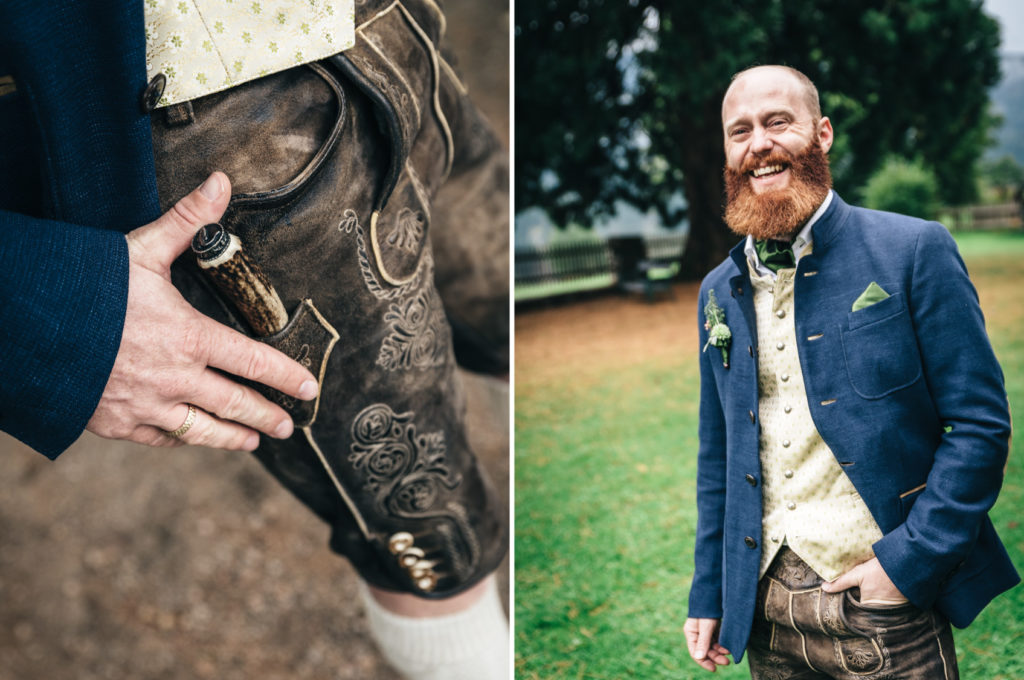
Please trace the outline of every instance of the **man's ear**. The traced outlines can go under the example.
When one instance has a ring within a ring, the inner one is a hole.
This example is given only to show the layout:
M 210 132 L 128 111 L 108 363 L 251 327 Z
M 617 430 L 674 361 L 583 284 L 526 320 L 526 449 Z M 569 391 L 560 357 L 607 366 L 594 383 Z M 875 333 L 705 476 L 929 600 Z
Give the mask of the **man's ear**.
M 820 147 L 824 153 L 828 153 L 832 145 L 834 138 L 834 132 L 828 117 L 823 117 L 818 124 L 818 134 Z

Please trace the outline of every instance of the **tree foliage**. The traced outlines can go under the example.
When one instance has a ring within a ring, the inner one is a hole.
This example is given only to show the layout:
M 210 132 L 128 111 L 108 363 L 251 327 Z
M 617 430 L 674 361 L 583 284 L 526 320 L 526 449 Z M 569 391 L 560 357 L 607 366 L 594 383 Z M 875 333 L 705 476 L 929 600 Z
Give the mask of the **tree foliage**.
M 630 133 L 639 126 L 638 111 L 631 106 L 620 62 L 629 42 L 636 38 L 643 16 L 637 5 L 617 0 L 516 0 L 515 55 L 516 90 L 515 103 L 516 134 L 515 147 L 517 207 L 542 206 L 561 227 L 573 221 L 589 225 L 596 216 L 609 213 L 615 198 L 629 198 L 638 177 L 647 180 Z
M 940 205 L 937 182 L 934 173 L 919 162 L 912 162 L 896 157 L 890 157 L 868 181 L 863 190 L 863 199 L 865 207 L 919 217 L 925 219 L 934 219 Z
M 987 182 L 997 190 L 1000 199 L 1005 200 L 1009 195 L 1011 190 L 1024 186 L 1024 168 L 1011 155 L 1007 154 L 995 159 L 983 162 L 980 167 L 980 174 Z
M 824 115 L 830 116 L 837 134 L 830 156 L 837 190 L 852 198 L 889 155 L 917 158 L 936 175 L 943 203 L 962 203 L 975 198 L 974 164 L 986 144 L 991 122 L 987 91 L 998 79 L 998 23 L 981 12 L 981 0 L 734 0 L 726 12 L 721 4 L 692 0 L 612 2 L 593 0 L 520 0 L 516 12 L 516 206 L 542 205 L 559 225 L 571 220 L 586 224 L 621 197 L 643 208 L 654 206 L 670 218 L 670 196 L 681 187 L 687 199 L 691 233 L 683 267 L 689 275 L 700 276 L 721 260 L 734 239 L 721 221 L 723 150 L 719 104 L 732 74 L 754 64 L 785 63 L 806 73 L 819 87 Z

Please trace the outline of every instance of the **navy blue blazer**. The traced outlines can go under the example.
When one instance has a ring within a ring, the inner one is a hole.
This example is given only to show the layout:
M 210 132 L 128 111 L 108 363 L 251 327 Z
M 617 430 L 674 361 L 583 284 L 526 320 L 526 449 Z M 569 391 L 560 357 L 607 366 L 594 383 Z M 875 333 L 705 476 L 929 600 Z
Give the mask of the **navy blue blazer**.
M 16 90 L 0 97 L 0 279 L 0 428 L 52 459 L 81 435 L 102 394 L 119 346 L 127 298 L 128 262 L 124 233 L 159 216 L 148 114 L 140 107 L 140 95 L 146 86 L 143 3 L 88 0 L 48 3 L 31 0 L 4 0 L 0 5 L 0 76 L 13 76 Z
M 901 592 L 920 608 L 935 608 L 959 627 L 967 626 L 991 599 L 1020 581 L 987 515 L 1001 487 L 1011 425 L 1003 376 L 988 340 L 978 299 L 952 237 L 941 224 L 849 206 L 837 196 L 813 229 L 813 252 L 799 260 L 795 282 L 794 314 L 799 357 L 813 421 L 884 533 L 873 549 L 883 568 Z M 753 617 L 761 550 L 762 499 L 760 482 L 756 322 L 749 274 L 742 243 L 702 282 L 699 305 L 700 344 L 707 343 L 703 309 L 713 288 L 732 333 L 730 367 L 725 369 L 719 351 L 711 346 L 700 357 L 701 388 L 697 492 L 699 509 L 694 578 L 689 597 L 689 617 L 722 618 L 719 640 L 739 661 L 746 648 Z M 853 303 L 873 280 L 891 296 L 853 313 Z

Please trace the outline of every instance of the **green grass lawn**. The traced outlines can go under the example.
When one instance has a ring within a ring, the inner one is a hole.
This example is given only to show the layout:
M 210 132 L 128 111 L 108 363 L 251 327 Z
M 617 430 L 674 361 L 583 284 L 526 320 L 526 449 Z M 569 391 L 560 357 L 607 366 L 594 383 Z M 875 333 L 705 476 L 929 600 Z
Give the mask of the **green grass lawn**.
M 689 660 L 682 631 L 692 567 L 693 536 L 696 519 L 694 480 L 696 471 L 697 379 L 695 353 L 687 352 L 673 360 L 638 361 L 623 369 L 590 372 L 584 381 L 571 371 L 553 371 L 547 379 L 533 367 L 517 367 L 515 407 L 515 569 L 516 677 L 526 679 L 589 678 L 749 678 L 745 663 L 710 676 Z M 1011 406 L 1017 415 L 1024 413 L 1024 236 L 1015 234 L 958 234 L 967 264 L 980 293 L 991 337 L 1006 374 Z M 963 678 L 1024 679 L 1024 587 L 998 597 L 968 630 L 956 632 L 958 657 Z M 1017 566 L 1024 569 L 1024 530 L 1019 523 L 1024 501 L 1024 435 L 1015 436 L 1005 485 L 992 517 Z M 521 370 L 529 370 L 530 378 L 520 381 Z

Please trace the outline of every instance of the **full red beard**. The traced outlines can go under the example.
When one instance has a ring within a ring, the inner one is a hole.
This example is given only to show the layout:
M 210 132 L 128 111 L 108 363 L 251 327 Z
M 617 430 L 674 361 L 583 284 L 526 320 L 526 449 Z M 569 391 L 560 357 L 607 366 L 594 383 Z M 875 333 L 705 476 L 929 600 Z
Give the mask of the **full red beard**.
M 741 235 L 751 235 L 756 239 L 791 239 L 814 213 L 824 200 L 832 184 L 828 160 L 818 141 L 814 139 L 805 150 L 793 157 L 781 152 L 775 152 L 766 157 L 750 158 L 739 171 L 726 166 L 724 173 L 727 196 L 725 220 L 731 230 Z M 751 184 L 750 172 L 758 166 L 777 164 L 788 166 L 791 174 L 789 185 L 785 189 L 769 190 L 760 194 L 755 193 Z

